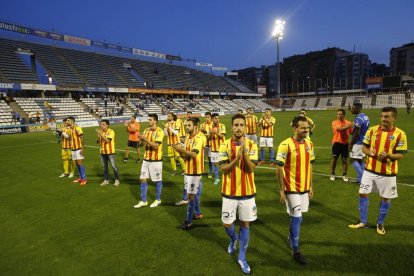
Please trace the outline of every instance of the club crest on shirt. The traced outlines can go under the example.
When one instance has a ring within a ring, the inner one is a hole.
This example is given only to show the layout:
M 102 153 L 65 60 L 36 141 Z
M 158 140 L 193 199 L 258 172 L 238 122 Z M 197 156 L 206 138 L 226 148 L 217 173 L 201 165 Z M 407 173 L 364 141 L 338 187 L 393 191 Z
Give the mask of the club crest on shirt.
M 392 135 L 391 135 L 387 137 L 390 139 L 388 140 L 392 140 L 396 138 Z

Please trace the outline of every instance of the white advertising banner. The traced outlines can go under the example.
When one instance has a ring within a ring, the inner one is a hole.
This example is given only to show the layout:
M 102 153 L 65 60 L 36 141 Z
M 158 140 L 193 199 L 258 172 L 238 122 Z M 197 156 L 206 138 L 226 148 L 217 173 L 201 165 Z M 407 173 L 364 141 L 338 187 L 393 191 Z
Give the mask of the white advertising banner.
M 196 66 L 205 67 L 211 67 L 214 66 L 210 63 L 204 63 L 196 62 Z
M 133 48 L 133 54 L 138 55 L 153 57 L 157 58 L 166 59 L 166 54 L 155 52 L 144 50 Z
M 108 87 L 108 92 L 123 93 L 128 93 L 128 88 L 122 88 L 112 87 Z
M 56 86 L 54 85 L 38 84 L 22 83 L 21 85 L 21 89 L 24 90 L 37 90 L 52 91 L 56 91 Z
M 229 69 L 226 67 L 212 67 L 212 70 L 222 71 L 226 71 Z

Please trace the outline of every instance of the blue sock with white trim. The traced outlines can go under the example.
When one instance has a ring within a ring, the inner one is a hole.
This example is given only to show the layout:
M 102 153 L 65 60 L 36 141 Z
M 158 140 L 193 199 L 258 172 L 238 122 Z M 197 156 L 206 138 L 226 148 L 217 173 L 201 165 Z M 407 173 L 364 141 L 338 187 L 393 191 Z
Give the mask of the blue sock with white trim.
M 147 195 L 148 185 L 145 181 L 145 183 L 141 183 L 141 200 L 144 202 L 148 201 L 147 200 Z
M 367 223 L 368 210 L 369 202 L 369 198 L 367 197 L 360 197 L 359 200 L 359 204 L 360 220 L 362 223 L 366 225 Z
M 245 255 L 248 247 L 249 241 L 249 227 L 246 227 L 240 226 L 239 235 L 239 254 L 238 259 L 245 259 Z
M 158 181 L 156 184 L 156 200 L 161 200 L 162 185 L 162 181 Z
M 299 251 L 299 244 L 300 226 L 302 221 L 302 217 L 291 217 L 290 226 L 290 238 L 292 245 L 293 252 L 295 253 Z
M 385 218 L 390 208 L 390 203 L 392 203 L 388 200 L 389 201 L 383 201 L 381 200 L 378 219 L 377 223 L 382 225 Z

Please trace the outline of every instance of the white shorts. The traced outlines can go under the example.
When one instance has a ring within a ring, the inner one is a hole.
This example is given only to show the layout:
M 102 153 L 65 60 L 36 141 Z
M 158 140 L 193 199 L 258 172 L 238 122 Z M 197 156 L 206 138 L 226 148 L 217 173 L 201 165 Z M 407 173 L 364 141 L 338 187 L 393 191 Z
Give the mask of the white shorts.
M 210 155 L 211 161 L 212 163 L 216 163 L 220 162 L 221 159 L 220 154 L 219 152 L 211 152 Z
M 200 175 L 195 176 L 193 175 L 185 175 L 184 178 L 184 186 L 188 193 L 189 194 L 193 194 L 193 195 L 198 193 L 198 191 L 200 184 L 202 176 Z
M 362 160 L 365 156 L 365 155 L 362 151 L 362 145 L 354 144 L 351 151 L 349 152 L 350 156 L 350 158 L 354 159 L 358 159 Z
M 262 147 L 266 147 L 270 148 L 273 147 L 273 137 L 260 137 L 260 143 L 259 147 L 264 148 Z
M 158 161 L 152 162 L 144 160 L 142 164 L 141 170 L 140 179 L 146 179 L 150 178 L 154 182 L 162 181 L 162 161 Z
M 257 136 L 256 134 L 245 134 L 245 137 L 253 141 L 257 144 L 258 141 Z
M 398 197 L 396 180 L 396 176 L 387 176 L 377 175 L 368 171 L 364 170 L 361 181 L 360 189 L 359 190 L 359 194 L 368 194 L 372 192 L 378 192 L 381 197 L 390 199 Z
M 303 212 L 307 212 L 309 207 L 309 197 L 308 193 L 303 193 L 305 194 L 286 194 L 286 201 L 287 212 L 290 216 L 295 217 L 301 217 Z
M 72 159 L 73 160 L 82 160 L 84 159 L 83 150 L 79 149 L 77 150 L 73 150 L 71 151 Z
M 204 150 L 204 156 L 206 156 L 210 158 L 211 151 L 211 147 L 205 147 Z
M 257 219 L 257 210 L 255 202 L 255 198 L 243 199 L 242 200 L 238 199 L 231 199 L 223 197 L 222 204 L 222 222 L 225 224 L 232 224 L 236 219 L 236 212 L 238 208 L 238 216 L 240 221 L 248 222 L 253 221 Z

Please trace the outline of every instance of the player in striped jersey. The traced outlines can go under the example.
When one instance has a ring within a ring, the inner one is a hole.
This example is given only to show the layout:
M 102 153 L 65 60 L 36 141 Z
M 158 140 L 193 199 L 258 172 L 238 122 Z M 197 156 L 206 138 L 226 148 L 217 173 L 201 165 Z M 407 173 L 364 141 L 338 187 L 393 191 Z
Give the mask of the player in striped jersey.
M 257 144 L 258 141 L 257 136 L 257 126 L 258 120 L 257 115 L 256 117 L 253 113 L 252 107 L 251 109 L 250 107 L 246 109 L 246 117 L 245 115 L 246 123 L 246 138 L 247 138 L 253 141 Z
M 381 200 L 377 222 L 377 233 L 384 235 L 385 231 L 383 224 L 385 218 L 389 210 L 391 199 L 398 197 L 396 181 L 398 170 L 399 161 L 408 150 L 406 133 L 395 126 L 397 115 L 397 109 L 393 107 L 384 107 L 381 111 L 381 123 L 368 129 L 364 138 L 362 151 L 367 156 L 367 160 L 361 181 L 359 192 L 359 203 L 360 221 L 354 224 L 349 225 L 349 227 L 355 229 L 367 227 L 367 223 L 369 199 L 369 195 L 373 190 L 378 192 L 381 197 Z
M 241 114 L 237 114 L 232 117 L 232 128 L 233 134 L 231 138 L 226 140 L 220 145 L 221 166 L 223 183 L 221 192 L 223 201 L 222 206 L 222 221 L 226 232 L 230 239 L 230 243 L 228 249 L 228 254 L 235 254 L 237 241 L 240 243 L 239 249 L 238 262 L 243 273 L 250 274 L 250 269 L 245 256 L 249 240 L 249 226 L 251 222 L 257 219 L 257 210 L 255 202 L 256 189 L 254 179 L 254 172 L 258 158 L 257 145 L 252 140 L 245 138 L 245 127 L 246 129 L 245 117 Z M 236 234 L 234 223 L 236 218 L 237 208 L 239 216 L 240 226 L 239 234 Z
M 219 122 L 219 114 L 217 113 L 213 113 L 212 116 L 213 125 L 211 129 L 210 130 L 210 134 L 209 141 L 211 149 L 210 157 L 213 164 L 214 175 L 215 177 L 214 185 L 218 185 L 219 181 L 220 181 L 219 176 L 219 166 L 220 156 L 219 151 L 221 143 L 223 143 L 225 139 L 226 129 L 224 124 L 220 123 Z
M 204 170 L 204 154 L 205 138 L 204 134 L 198 131 L 199 118 L 193 117 L 186 120 L 185 126 L 188 134 L 185 140 L 183 148 L 179 143 L 171 146 L 184 158 L 185 162 L 184 171 L 185 169 L 184 184 L 184 189 L 188 194 L 189 203 L 187 208 L 186 219 L 182 228 L 186 230 L 189 230 L 192 224 L 193 214 L 195 209 L 198 209 L 198 215 L 196 212 L 196 218 L 202 218 L 199 205 L 202 186 L 201 188 L 202 182 L 201 181 Z
M 108 120 L 101 120 L 99 129 L 96 129 L 97 137 L 98 137 L 97 142 L 100 146 L 100 154 L 101 162 L 103 166 L 104 170 L 104 181 L 99 185 L 104 186 L 109 184 L 109 178 L 108 161 L 109 161 L 113 170 L 115 179 L 114 184 L 116 186 L 120 186 L 118 169 L 116 165 L 115 156 L 115 132 L 111 129 L 109 127 L 110 124 Z
M 167 116 L 167 121 L 164 125 L 164 132 L 167 137 L 168 152 L 168 156 L 170 159 L 172 170 L 171 176 L 177 175 L 177 161 L 179 161 L 183 170 L 184 170 L 184 160 L 180 156 L 178 152 L 176 152 L 172 146 L 173 145 L 180 143 L 181 140 L 184 140 L 185 136 L 184 124 L 181 120 L 177 118 L 173 112 L 169 112 Z
M 85 151 L 84 142 L 84 138 L 82 128 L 79 126 L 75 125 L 75 117 L 68 117 L 67 120 L 70 129 L 69 134 L 70 138 L 71 150 L 72 160 L 76 161 L 77 166 L 78 170 L 79 178 L 73 181 L 75 183 L 80 183 L 83 187 L 83 185 L 87 184 L 86 172 L 85 167 L 83 162 L 84 158 L 84 149 Z
M 261 135 L 259 143 L 260 149 L 260 161 L 258 165 L 264 164 L 265 152 L 265 148 L 269 148 L 270 156 L 270 166 L 274 166 L 274 154 L 273 144 L 274 126 L 276 122 L 276 120 L 273 116 L 272 118 L 271 109 L 266 107 L 264 116 L 261 118 L 257 124 L 261 127 Z
M 156 207 L 161 204 L 162 178 L 162 172 L 163 144 L 164 132 L 161 128 L 157 126 L 158 120 L 158 114 L 148 114 L 148 121 L 149 127 L 144 130 L 143 134 L 138 136 L 145 147 L 144 160 L 141 169 L 140 179 L 141 187 L 141 199 L 138 204 L 135 205 L 134 208 L 139 208 L 147 206 L 147 194 L 148 186 L 147 179 L 149 178 L 156 183 L 156 200 L 149 207 Z
M 207 139 L 205 149 L 205 155 L 208 159 L 209 169 L 208 178 L 212 178 L 213 165 L 211 159 L 211 148 L 209 144 L 209 140 L 211 135 L 210 133 L 211 127 L 212 129 L 213 124 L 210 112 L 206 112 L 205 115 L 205 122 L 200 125 L 200 131 L 203 132 Z
M 68 124 L 67 118 L 64 118 L 63 121 L 64 127 L 61 129 L 57 129 L 57 131 L 61 133 L 60 137 L 61 147 L 61 153 L 64 172 L 58 177 L 65 177 L 72 178 L 74 175 L 75 168 L 76 166 L 76 162 L 72 160 L 70 144 L 70 130 Z
M 280 203 L 286 203 L 287 211 L 291 218 L 290 225 L 289 241 L 293 250 L 293 256 L 294 260 L 302 264 L 307 264 L 306 258 L 299 252 L 299 239 L 300 227 L 302 219 L 302 213 L 308 211 L 309 199 L 313 196 L 312 181 L 312 167 L 311 163 L 315 158 L 313 144 L 310 140 L 306 138 L 309 132 L 309 125 L 306 118 L 302 116 L 297 116 L 292 120 L 292 125 L 294 132 L 294 136 L 282 141 L 278 148 L 276 161 L 277 167 L 277 178 L 279 183 Z

